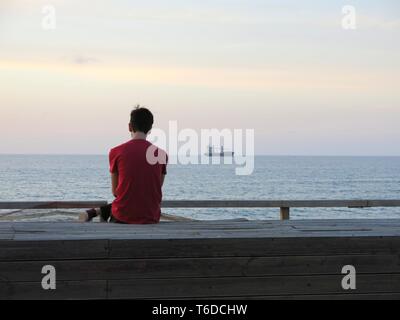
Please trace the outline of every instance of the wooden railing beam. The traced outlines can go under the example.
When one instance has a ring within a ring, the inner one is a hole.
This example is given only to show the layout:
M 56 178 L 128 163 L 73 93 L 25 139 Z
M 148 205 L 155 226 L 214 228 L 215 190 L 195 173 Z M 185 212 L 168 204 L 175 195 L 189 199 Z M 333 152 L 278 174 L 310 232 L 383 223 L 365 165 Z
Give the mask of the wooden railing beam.
M 343 207 L 352 208 L 391 207 L 400 207 L 400 200 L 166 200 L 162 202 L 162 208 L 280 208 L 280 220 L 290 220 L 290 208 L 339 208 Z M 73 209 L 96 208 L 108 203 L 105 201 L 51 201 L 47 202 L 0 202 L 0 209 L 15 209 L 19 210 L 38 209 Z
M 162 208 L 358 208 L 381 207 L 400 207 L 400 200 L 166 200 L 162 202 Z M 106 204 L 106 201 L 43 201 L 41 202 L 0 202 L 0 209 L 73 209 L 98 207 Z

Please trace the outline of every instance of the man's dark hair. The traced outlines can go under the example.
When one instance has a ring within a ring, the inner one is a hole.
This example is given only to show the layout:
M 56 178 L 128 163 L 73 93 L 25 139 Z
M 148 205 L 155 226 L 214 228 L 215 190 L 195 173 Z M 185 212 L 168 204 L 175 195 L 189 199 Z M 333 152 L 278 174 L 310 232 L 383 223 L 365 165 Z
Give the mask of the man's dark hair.
M 133 111 L 132 109 L 131 115 L 130 122 L 134 131 L 137 132 L 143 132 L 146 134 L 151 130 L 154 122 L 154 118 L 152 113 L 151 112 L 151 111 L 146 108 L 138 106 L 137 105 Z

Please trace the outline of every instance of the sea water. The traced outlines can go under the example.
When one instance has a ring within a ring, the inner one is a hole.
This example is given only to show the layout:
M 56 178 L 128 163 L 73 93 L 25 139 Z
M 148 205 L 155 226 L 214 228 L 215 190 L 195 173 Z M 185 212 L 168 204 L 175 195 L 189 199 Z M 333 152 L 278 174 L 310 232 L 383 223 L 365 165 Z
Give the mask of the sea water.
M 236 165 L 169 165 L 164 191 L 164 199 L 169 200 L 297 200 L 400 199 L 400 157 L 320 157 L 256 156 L 254 174 L 247 176 L 239 176 L 235 174 Z M 59 200 L 63 201 L 112 200 L 107 156 L 82 155 L 0 155 L 0 201 L 44 201 Z M 296 219 L 371 218 L 400 218 L 400 208 L 373 208 L 359 209 L 337 208 L 297 208 L 291 210 L 291 218 Z M 279 209 L 209 209 L 165 209 L 164 212 L 199 219 L 278 219 Z M 61 212 L 34 214 L 30 211 L 13 213 L 3 210 L 0 214 L 0 221 L 11 219 L 34 221 L 71 220 L 77 218 L 75 213 Z

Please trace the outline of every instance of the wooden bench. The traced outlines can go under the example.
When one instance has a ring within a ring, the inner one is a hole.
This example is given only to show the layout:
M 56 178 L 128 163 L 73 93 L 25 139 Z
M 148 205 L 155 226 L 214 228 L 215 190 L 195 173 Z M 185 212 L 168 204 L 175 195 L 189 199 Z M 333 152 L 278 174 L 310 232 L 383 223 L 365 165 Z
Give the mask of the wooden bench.
M 0 299 L 211 299 L 228 299 L 232 298 L 251 299 L 378 299 L 400 299 L 400 220 L 339 220 L 293 221 L 246 221 L 172 222 L 146 226 L 131 226 L 90 223 L 0 223 Z M 41 286 L 42 276 L 41 271 L 44 264 L 56 267 L 57 288 L 53 291 L 43 290 Z M 341 272 L 344 265 L 353 265 L 357 271 L 357 291 L 344 291 L 341 285 L 344 276 Z

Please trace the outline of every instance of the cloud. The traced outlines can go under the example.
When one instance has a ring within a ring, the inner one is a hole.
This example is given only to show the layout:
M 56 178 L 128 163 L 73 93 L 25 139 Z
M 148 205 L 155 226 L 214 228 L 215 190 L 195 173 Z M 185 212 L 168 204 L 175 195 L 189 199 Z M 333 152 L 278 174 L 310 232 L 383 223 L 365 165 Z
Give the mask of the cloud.
M 35 74 L 39 72 L 46 75 L 52 80 L 56 74 L 68 74 L 76 76 L 118 83 L 146 85 L 191 86 L 198 87 L 239 89 L 248 90 L 271 90 L 283 92 L 297 92 L 321 89 L 357 92 L 366 92 L 371 90 L 385 92 L 394 90 L 399 82 L 399 75 L 395 72 L 377 72 L 355 69 L 343 71 L 334 67 L 321 69 L 304 67 L 287 69 L 279 66 L 252 69 L 246 68 L 187 68 L 166 66 L 117 64 L 119 65 L 96 64 L 88 65 L 86 69 L 77 64 L 68 64 L 19 61 L 0 61 L 0 69 L 17 71 L 22 70 L 25 74 L 29 71 Z
M 73 58 L 73 63 L 77 64 L 78 65 L 86 65 L 99 62 L 99 60 L 95 58 L 86 56 L 77 56 Z

